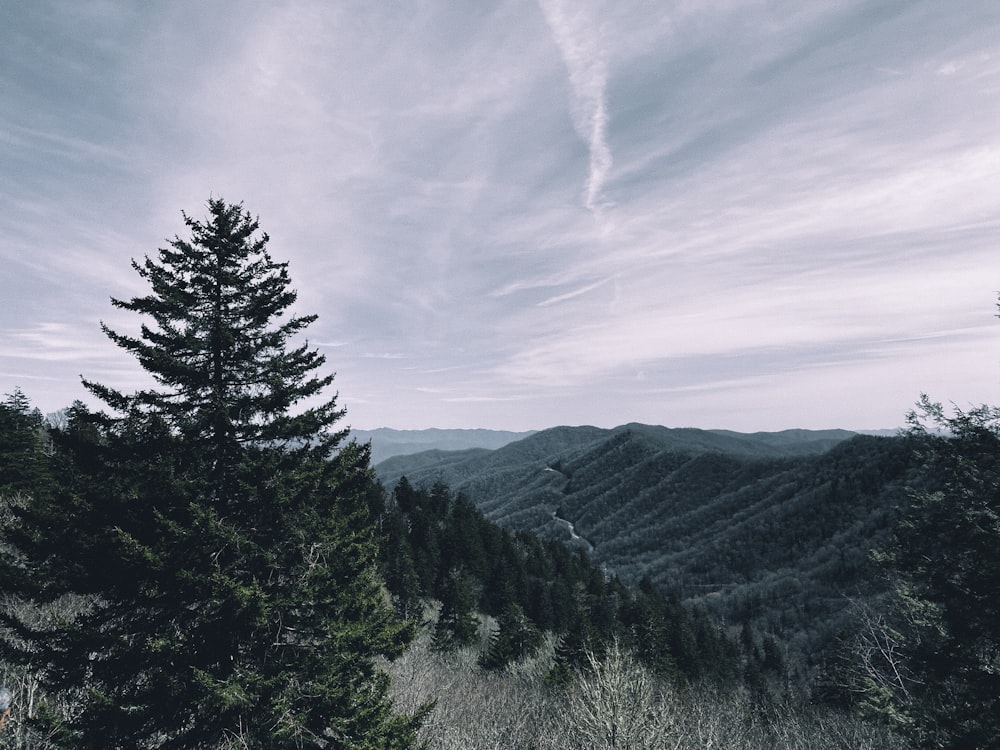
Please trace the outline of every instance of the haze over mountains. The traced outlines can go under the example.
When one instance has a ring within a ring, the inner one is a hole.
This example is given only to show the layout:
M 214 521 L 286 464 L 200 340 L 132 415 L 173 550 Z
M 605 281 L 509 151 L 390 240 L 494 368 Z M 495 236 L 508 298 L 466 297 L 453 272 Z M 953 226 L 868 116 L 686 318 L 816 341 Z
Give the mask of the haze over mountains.
M 371 442 L 373 465 L 393 456 L 400 455 L 407 455 L 430 450 L 444 450 L 451 451 L 472 448 L 498 449 L 511 442 L 530 436 L 533 432 L 512 432 L 482 429 L 445 429 L 399 430 L 388 428 L 379 428 L 372 430 L 351 430 L 351 436 L 361 442 Z
M 559 427 L 539 432 L 494 449 L 433 450 L 390 457 L 375 466 L 380 481 L 390 489 L 404 475 L 414 485 L 428 487 L 439 481 L 464 494 L 491 520 L 513 530 L 525 530 L 581 548 L 606 570 L 633 584 L 646 577 L 661 589 L 710 610 L 721 622 L 749 622 L 757 629 L 778 635 L 807 672 L 849 615 L 850 604 L 879 596 L 886 589 L 870 562 L 870 551 L 884 541 L 897 507 L 904 501 L 914 462 L 906 438 L 863 435 L 844 430 L 743 433 L 630 424 L 615 428 Z
M 401 430 L 383 427 L 370 430 L 351 429 L 351 436 L 361 442 L 371 442 L 373 466 L 396 455 L 408 455 L 428 451 L 459 451 L 472 448 L 499 449 L 510 443 L 535 435 L 539 431 L 523 431 L 519 432 L 484 429 L 441 429 Z M 811 440 L 844 439 L 856 434 L 891 436 L 899 431 L 894 429 L 859 431 L 837 430 L 814 431 L 793 429 L 777 432 L 742 433 L 725 430 L 696 430 L 692 428 L 674 428 L 675 432 L 702 432 L 767 443 L 794 443 L 798 435 L 807 442 Z M 598 429 L 587 427 L 557 427 L 551 429 Z M 652 427 L 663 430 L 672 428 Z M 623 426 L 614 429 L 623 429 L 628 426 Z

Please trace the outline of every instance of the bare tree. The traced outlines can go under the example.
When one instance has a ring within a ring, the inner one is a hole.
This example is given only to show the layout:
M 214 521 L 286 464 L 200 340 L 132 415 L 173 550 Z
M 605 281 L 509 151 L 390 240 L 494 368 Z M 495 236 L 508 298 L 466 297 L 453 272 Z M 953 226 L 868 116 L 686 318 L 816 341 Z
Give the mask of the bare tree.
M 434 750 L 514 750 L 554 750 L 565 746 L 558 743 L 559 727 L 554 717 L 558 716 L 558 704 L 541 679 L 551 664 L 554 647 L 551 637 L 536 656 L 499 671 L 482 670 L 477 666 L 478 649 L 472 646 L 445 653 L 435 652 L 431 647 L 430 632 L 421 633 L 408 652 L 388 666 L 392 676 L 392 698 L 397 709 L 405 711 L 421 705 L 430 698 L 435 700 L 434 708 L 421 728 L 419 736 Z
M 407 653 L 387 666 L 392 675 L 392 696 L 398 710 L 413 711 L 430 698 L 437 702 L 419 734 L 431 750 L 612 750 L 905 750 L 906 744 L 889 730 L 848 712 L 791 703 L 763 705 L 746 690 L 736 687 L 725 689 L 700 685 L 679 687 L 659 679 L 614 642 L 602 658 L 590 652 L 586 666 L 564 690 L 550 687 L 543 678 L 551 665 L 553 643 L 551 638 L 538 656 L 495 673 L 477 668 L 477 648 L 471 647 L 444 654 L 431 649 L 431 631 L 424 630 Z
M 575 678 L 567 699 L 567 709 L 564 715 L 566 737 L 571 748 L 598 748 L 610 750 L 666 750 L 683 746 L 678 724 L 679 705 L 675 694 L 619 645 L 617 640 L 612 642 L 604 656 L 600 658 L 587 651 L 587 668 Z

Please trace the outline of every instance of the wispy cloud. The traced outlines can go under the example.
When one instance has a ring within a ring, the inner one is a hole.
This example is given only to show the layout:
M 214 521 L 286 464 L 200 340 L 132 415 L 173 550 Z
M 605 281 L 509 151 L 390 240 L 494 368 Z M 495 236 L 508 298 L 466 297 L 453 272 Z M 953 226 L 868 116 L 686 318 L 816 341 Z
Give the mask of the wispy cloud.
M 17 329 L 0 332 L 5 341 L 3 347 L 4 357 L 52 362 L 66 361 L 77 362 L 92 358 L 101 358 L 94 350 L 95 337 L 93 331 L 76 324 L 60 322 L 42 322 L 26 329 Z
M 39 1 L 19 4 L 0 28 L 0 82 L 9 102 L 0 121 L 0 158 L 11 178 L 0 189 L 0 297 L 5 303 L 0 347 L 0 391 L 27 381 L 47 384 L 34 395 L 52 410 L 79 396 L 79 372 L 121 388 L 140 378 L 97 328 L 101 319 L 126 332 L 138 325 L 107 302 L 147 291 L 129 265 L 183 229 L 180 210 L 199 217 L 210 194 L 244 202 L 269 232 L 273 257 L 289 261 L 300 314 L 320 313 L 308 334 L 324 351 L 357 425 L 541 428 L 556 423 L 647 421 L 753 428 L 894 422 L 921 389 L 959 400 L 997 396 L 994 294 L 1000 275 L 995 189 L 1000 182 L 1000 83 L 999 6 L 991 0 L 968 0 L 960 14 L 946 4 L 851 0 L 823 3 L 518 0 L 457 3 L 429 0 L 411 7 L 301 0 L 285 4 L 181 1 L 122 10 L 109 4 Z
M 602 280 L 589 284 L 581 288 L 552 297 L 546 299 L 536 304 L 540 307 L 544 307 L 556 304 L 582 296 L 611 282 L 611 279 L 602 279 Z
M 603 196 L 603 188 L 613 166 L 612 153 L 607 141 L 608 116 L 606 90 L 608 82 L 608 57 L 601 34 L 600 23 L 589 3 L 570 0 L 538 0 L 568 71 L 573 97 L 573 120 L 576 131 L 587 145 L 589 152 L 589 169 L 585 189 L 585 205 L 596 214 L 608 205 Z

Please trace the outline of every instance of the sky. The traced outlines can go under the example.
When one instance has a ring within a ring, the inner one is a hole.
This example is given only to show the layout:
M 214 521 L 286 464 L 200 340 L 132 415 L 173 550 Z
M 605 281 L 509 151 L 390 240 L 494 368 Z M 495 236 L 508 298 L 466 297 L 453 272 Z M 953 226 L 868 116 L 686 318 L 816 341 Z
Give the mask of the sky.
M 0 394 L 19 388 L 45 413 L 90 398 L 80 376 L 127 391 L 146 386 L 145 373 L 101 332 L 101 322 L 127 333 L 142 323 L 109 303 L 149 291 L 131 266 L 185 231 L 182 212 L 204 219 L 210 197 L 242 203 L 269 235 L 272 258 L 289 264 L 298 314 L 319 314 L 308 341 L 323 353 L 352 427 L 538 429 L 560 425 L 643 423 L 752 431 L 810 428 L 878 429 L 899 427 L 921 394 L 962 407 L 1000 400 L 1000 4 L 994 0 L 531 0 L 269 1 L 36 0 L 0 6 Z

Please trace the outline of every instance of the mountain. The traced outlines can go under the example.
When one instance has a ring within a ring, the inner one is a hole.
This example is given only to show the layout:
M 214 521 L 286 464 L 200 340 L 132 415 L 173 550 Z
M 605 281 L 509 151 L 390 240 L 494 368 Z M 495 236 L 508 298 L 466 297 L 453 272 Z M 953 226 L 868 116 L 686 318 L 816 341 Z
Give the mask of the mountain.
M 446 451 L 398 455 L 382 461 L 374 461 L 379 479 L 388 486 L 393 486 L 404 474 L 414 484 L 427 485 L 440 480 L 456 489 L 476 492 L 474 500 L 491 517 L 498 519 L 505 514 L 492 508 L 495 499 L 502 505 L 534 505 L 546 492 L 539 487 L 559 482 L 556 478 L 541 476 L 538 472 L 588 452 L 600 454 L 624 435 L 643 445 L 642 452 L 719 453 L 747 457 L 782 457 L 820 454 L 856 434 L 845 430 L 764 432 L 747 434 L 721 430 L 705 430 L 690 428 L 670 428 L 633 423 L 610 429 L 586 426 L 551 428 L 509 443 L 496 450 L 469 451 L 463 455 Z
M 475 448 L 482 449 L 497 449 L 512 442 L 530 436 L 534 432 L 514 432 L 479 429 L 446 429 L 398 430 L 387 428 L 379 428 L 374 430 L 351 430 L 351 437 L 362 443 L 370 441 L 372 446 L 372 463 L 376 464 L 396 455 L 407 455 L 431 450 L 458 451 Z
M 419 487 L 441 482 L 466 495 L 488 518 L 507 528 L 526 531 L 587 549 L 591 559 L 628 582 L 648 579 L 660 589 L 703 607 L 727 623 L 745 622 L 782 638 L 795 661 L 810 670 L 849 614 L 851 600 L 880 596 L 885 589 L 869 560 L 870 550 L 884 541 L 898 505 L 905 501 L 914 463 L 906 438 L 859 435 L 845 431 L 793 431 L 751 434 L 630 424 L 610 430 L 587 427 L 560 427 L 538 433 L 495 450 L 396 456 L 375 467 L 381 482 L 391 487 L 403 475 Z

